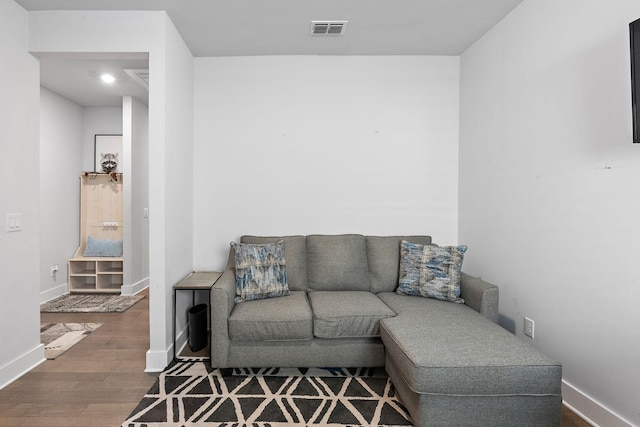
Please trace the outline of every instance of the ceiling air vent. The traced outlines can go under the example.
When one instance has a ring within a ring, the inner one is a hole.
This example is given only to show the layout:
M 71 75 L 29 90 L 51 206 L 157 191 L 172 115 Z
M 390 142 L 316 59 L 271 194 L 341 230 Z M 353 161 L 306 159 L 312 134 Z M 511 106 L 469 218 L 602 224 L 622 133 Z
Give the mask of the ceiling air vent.
M 149 69 L 124 69 L 123 71 L 129 75 L 133 80 L 141 86 L 148 90 L 149 88 Z
M 344 35 L 348 21 L 311 21 L 311 25 L 310 32 L 311 35 Z

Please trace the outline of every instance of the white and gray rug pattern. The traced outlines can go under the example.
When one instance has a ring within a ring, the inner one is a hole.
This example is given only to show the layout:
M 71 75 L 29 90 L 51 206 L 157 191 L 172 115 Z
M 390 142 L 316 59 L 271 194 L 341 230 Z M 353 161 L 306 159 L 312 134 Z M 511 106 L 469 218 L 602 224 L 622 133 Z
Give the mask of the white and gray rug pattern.
M 103 325 L 102 323 L 41 323 L 41 341 L 45 346 L 45 357 L 50 360 L 53 360 L 68 350 L 76 344 L 85 338 L 91 333 Z
M 312 376 L 305 370 L 294 376 L 265 375 L 248 373 L 244 375 L 234 374 L 229 370 L 212 369 L 207 362 L 187 361 L 177 363 L 164 371 L 127 420 L 123 422 L 122 427 L 189 426 L 223 426 L 227 427 L 248 426 L 261 427 L 294 426 L 412 426 L 411 420 L 406 410 L 395 394 L 395 390 L 388 377 L 347 375 L 340 376 L 333 372 L 326 376 Z
M 78 312 L 82 313 L 97 312 L 101 313 L 108 312 L 123 312 L 146 297 L 143 295 L 120 295 L 98 294 L 70 294 L 61 296 L 45 303 L 41 304 L 40 311 L 44 313 L 68 312 Z

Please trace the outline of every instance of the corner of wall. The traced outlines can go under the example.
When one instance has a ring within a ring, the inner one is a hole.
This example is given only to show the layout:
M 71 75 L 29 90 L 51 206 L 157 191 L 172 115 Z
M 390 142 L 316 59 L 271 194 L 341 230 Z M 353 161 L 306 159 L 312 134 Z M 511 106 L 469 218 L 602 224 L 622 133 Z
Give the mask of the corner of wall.
M 131 285 L 123 285 L 121 288 L 121 295 L 133 295 L 138 293 L 149 286 L 149 278 L 147 277 Z
M 0 390 L 4 388 L 46 360 L 44 356 L 44 344 L 40 344 L 31 350 L 8 363 L 0 368 Z
M 172 358 L 173 347 L 169 346 L 171 347 L 167 350 L 163 351 L 156 351 L 148 350 L 146 354 L 146 364 L 145 373 L 151 373 L 162 372 L 169 364 L 171 362 Z
M 64 284 L 48 289 L 45 291 L 40 292 L 40 304 L 42 304 L 60 296 L 64 295 L 68 293 L 68 283 L 65 282 Z
M 563 380 L 562 385 L 563 404 L 594 427 L 633 427 L 633 424 L 627 421 L 604 406 L 569 383 Z

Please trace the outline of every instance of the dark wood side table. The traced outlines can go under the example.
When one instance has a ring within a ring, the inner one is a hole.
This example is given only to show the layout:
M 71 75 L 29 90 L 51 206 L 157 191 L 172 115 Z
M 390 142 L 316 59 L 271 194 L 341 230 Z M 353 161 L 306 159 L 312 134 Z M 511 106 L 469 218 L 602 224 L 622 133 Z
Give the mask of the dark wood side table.
M 176 360 L 176 321 L 177 299 L 177 291 L 192 291 L 192 301 L 195 306 L 195 297 L 196 291 L 208 291 L 209 297 L 207 300 L 208 312 L 208 334 L 210 331 L 210 319 L 211 317 L 210 296 L 211 288 L 221 276 L 223 272 L 211 271 L 195 271 L 190 273 L 173 286 L 174 291 L 173 300 L 173 359 Z M 211 342 L 210 346 L 214 344 Z

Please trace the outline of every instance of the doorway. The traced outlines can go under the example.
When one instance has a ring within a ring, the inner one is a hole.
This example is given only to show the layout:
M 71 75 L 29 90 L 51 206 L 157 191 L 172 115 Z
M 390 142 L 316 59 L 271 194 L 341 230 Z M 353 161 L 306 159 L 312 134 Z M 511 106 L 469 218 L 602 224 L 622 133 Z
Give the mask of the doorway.
M 133 294 L 148 286 L 149 267 L 148 220 L 149 169 L 148 114 L 148 53 L 114 53 L 88 54 L 50 53 L 40 56 L 41 96 L 40 176 L 41 235 L 40 248 L 41 259 L 40 292 L 42 302 L 67 292 L 67 261 L 83 243 L 80 239 L 80 202 L 79 177 L 84 172 L 97 172 L 95 136 L 102 134 L 122 134 L 122 152 L 119 158 L 119 167 L 124 176 L 123 201 L 123 267 L 124 273 L 122 294 Z M 112 83 L 105 83 L 101 78 L 106 73 L 114 77 Z
M 143 367 L 149 336 L 148 308 L 149 298 L 149 228 L 148 221 L 149 183 L 148 54 L 61 54 L 40 55 L 41 96 L 40 101 L 40 154 L 39 159 L 40 181 L 40 303 L 65 294 L 69 291 L 68 261 L 82 244 L 80 237 L 80 177 L 86 172 L 96 173 L 96 134 L 122 134 L 122 151 L 119 158 L 122 176 L 123 257 L 120 293 L 124 295 L 143 294 L 146 300 L 145 321 L 138 324 L 143 325 L 146 344 L 140 355 Z M 103 335 L 117 329 L 125 313 L 111 313 L 106 318 L 111 324 L 96 330 L 91 334 Z M 60 322 L 75 322 L 79 314 L 53 316 Z M 109 85 L 99 79 L 103 73 L 111 73 L 115 80 Z M 129 337 L 123 336 L 110 337 L 108 341 L 126 343 Z M 88 322 L 100 314 L 88 313 L 80 316 Z

